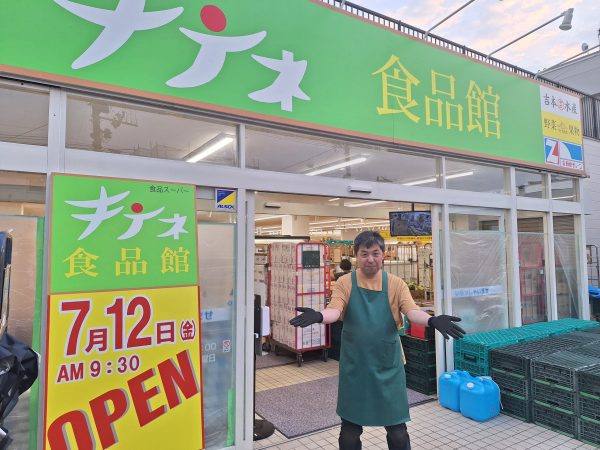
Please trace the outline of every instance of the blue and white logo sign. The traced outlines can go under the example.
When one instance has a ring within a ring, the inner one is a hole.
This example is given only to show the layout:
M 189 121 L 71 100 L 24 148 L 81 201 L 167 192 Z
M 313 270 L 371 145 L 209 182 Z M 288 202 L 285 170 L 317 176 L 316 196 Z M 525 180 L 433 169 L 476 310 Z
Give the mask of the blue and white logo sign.
M 223 189 L 217 188 L 215 191 L 215 209 L 235 211 L 236 209 L 236 190 L 227 189 Z
M 562 167 L 578 170 L 583 170 L 583 157 L 582 146 L 577 144 L 566 142 L 556 139 L 546 137 L 544 138 L 545 150 L 545 157 L 546 163 Z

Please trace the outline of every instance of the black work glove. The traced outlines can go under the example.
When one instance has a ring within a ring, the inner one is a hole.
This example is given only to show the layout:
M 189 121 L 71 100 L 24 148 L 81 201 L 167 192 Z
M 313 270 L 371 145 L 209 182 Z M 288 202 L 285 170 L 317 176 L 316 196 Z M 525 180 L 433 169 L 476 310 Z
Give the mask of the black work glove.
M 303 328 L 316 323 L 320 323 L 323 321 L 323 317 L 322 313 L 310 308 L 304 307 L 296 307 L 295 310 L 303 313 L 290 320 L 289 323 L 295 327 L 299 326 Z
M 445 339 L 449 339 L 449 337 L 453 337 L 455 339 L 459 339 L 463 338 L 466 333 L 462 328 L 455 323 L 461 321 L 462 319 L 457 317 L 446 315 L 432 316 L 428 321 L 428 326 L 432 327 L 436 329 L 443 335 Z

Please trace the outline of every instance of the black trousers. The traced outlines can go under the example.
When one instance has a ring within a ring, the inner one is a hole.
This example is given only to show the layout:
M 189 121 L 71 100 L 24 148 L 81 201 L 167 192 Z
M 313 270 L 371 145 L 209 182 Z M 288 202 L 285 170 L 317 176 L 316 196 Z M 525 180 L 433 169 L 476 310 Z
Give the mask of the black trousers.
M 342 418 L 342 424 L 339 439 L 339 450 L 361 450 L 362 448 L 360 437 L 363 431 L 363 427 L 348 421 Z M 387 434 L 387 441 L 389 450 L 411 450 L 410 440 L 407 429 L 406 424 L 402 423 L 397 425 L 387 426 L 385 427 Z

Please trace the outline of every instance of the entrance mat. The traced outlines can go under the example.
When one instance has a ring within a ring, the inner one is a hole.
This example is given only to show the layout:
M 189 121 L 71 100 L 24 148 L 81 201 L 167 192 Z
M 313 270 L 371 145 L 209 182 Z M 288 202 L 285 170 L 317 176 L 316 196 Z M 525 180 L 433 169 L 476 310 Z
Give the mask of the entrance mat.
M 266 355 L 256 357 L 256 368 L 261 369 L 290 364 L 297 364 L 296 354 L 292 352 L 282 349 L 277 349 L 278 352 L 272 351 Z M 322 360 L 323 356 L 322 350 L 316 350 L 302 353 L 303 361 L 306 362 L 320 360 Z
M 256 369 L 260 369 L 296 363 L 296 356 L 291 354 L 287 355 L 281 355 L 277 356 L 273 351 L 263 356 L 256 356 Z
M 256 414 L 269 421 L 288 439 L 330 428 L 341 424 L 340 418 L 336 413 L 338 376 L 333 376 L 314 381 L 306 382 L 284 387 L 263 391 L 256 393 Z M 434 398 L 408 389 L 409 406 L 413 406 L 435 400 Z

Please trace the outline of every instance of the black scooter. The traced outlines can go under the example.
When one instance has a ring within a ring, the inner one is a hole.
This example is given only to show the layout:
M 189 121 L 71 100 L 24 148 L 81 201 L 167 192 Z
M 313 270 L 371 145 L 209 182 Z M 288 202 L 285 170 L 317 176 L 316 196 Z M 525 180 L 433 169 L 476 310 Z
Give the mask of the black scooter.
M 28 346 L 12 336 L 7 332 L 9 308 L 9 295 L 12 249 L 12 236 L 6 232 L 0 232 L 0 450 L 6 450 L 12 441 L 7 430 L 3 426 L 4 421 L 18 402 L 18 397 L 24 392 L 28 390 L 37 378 L 38 374 L 38 355 Z

